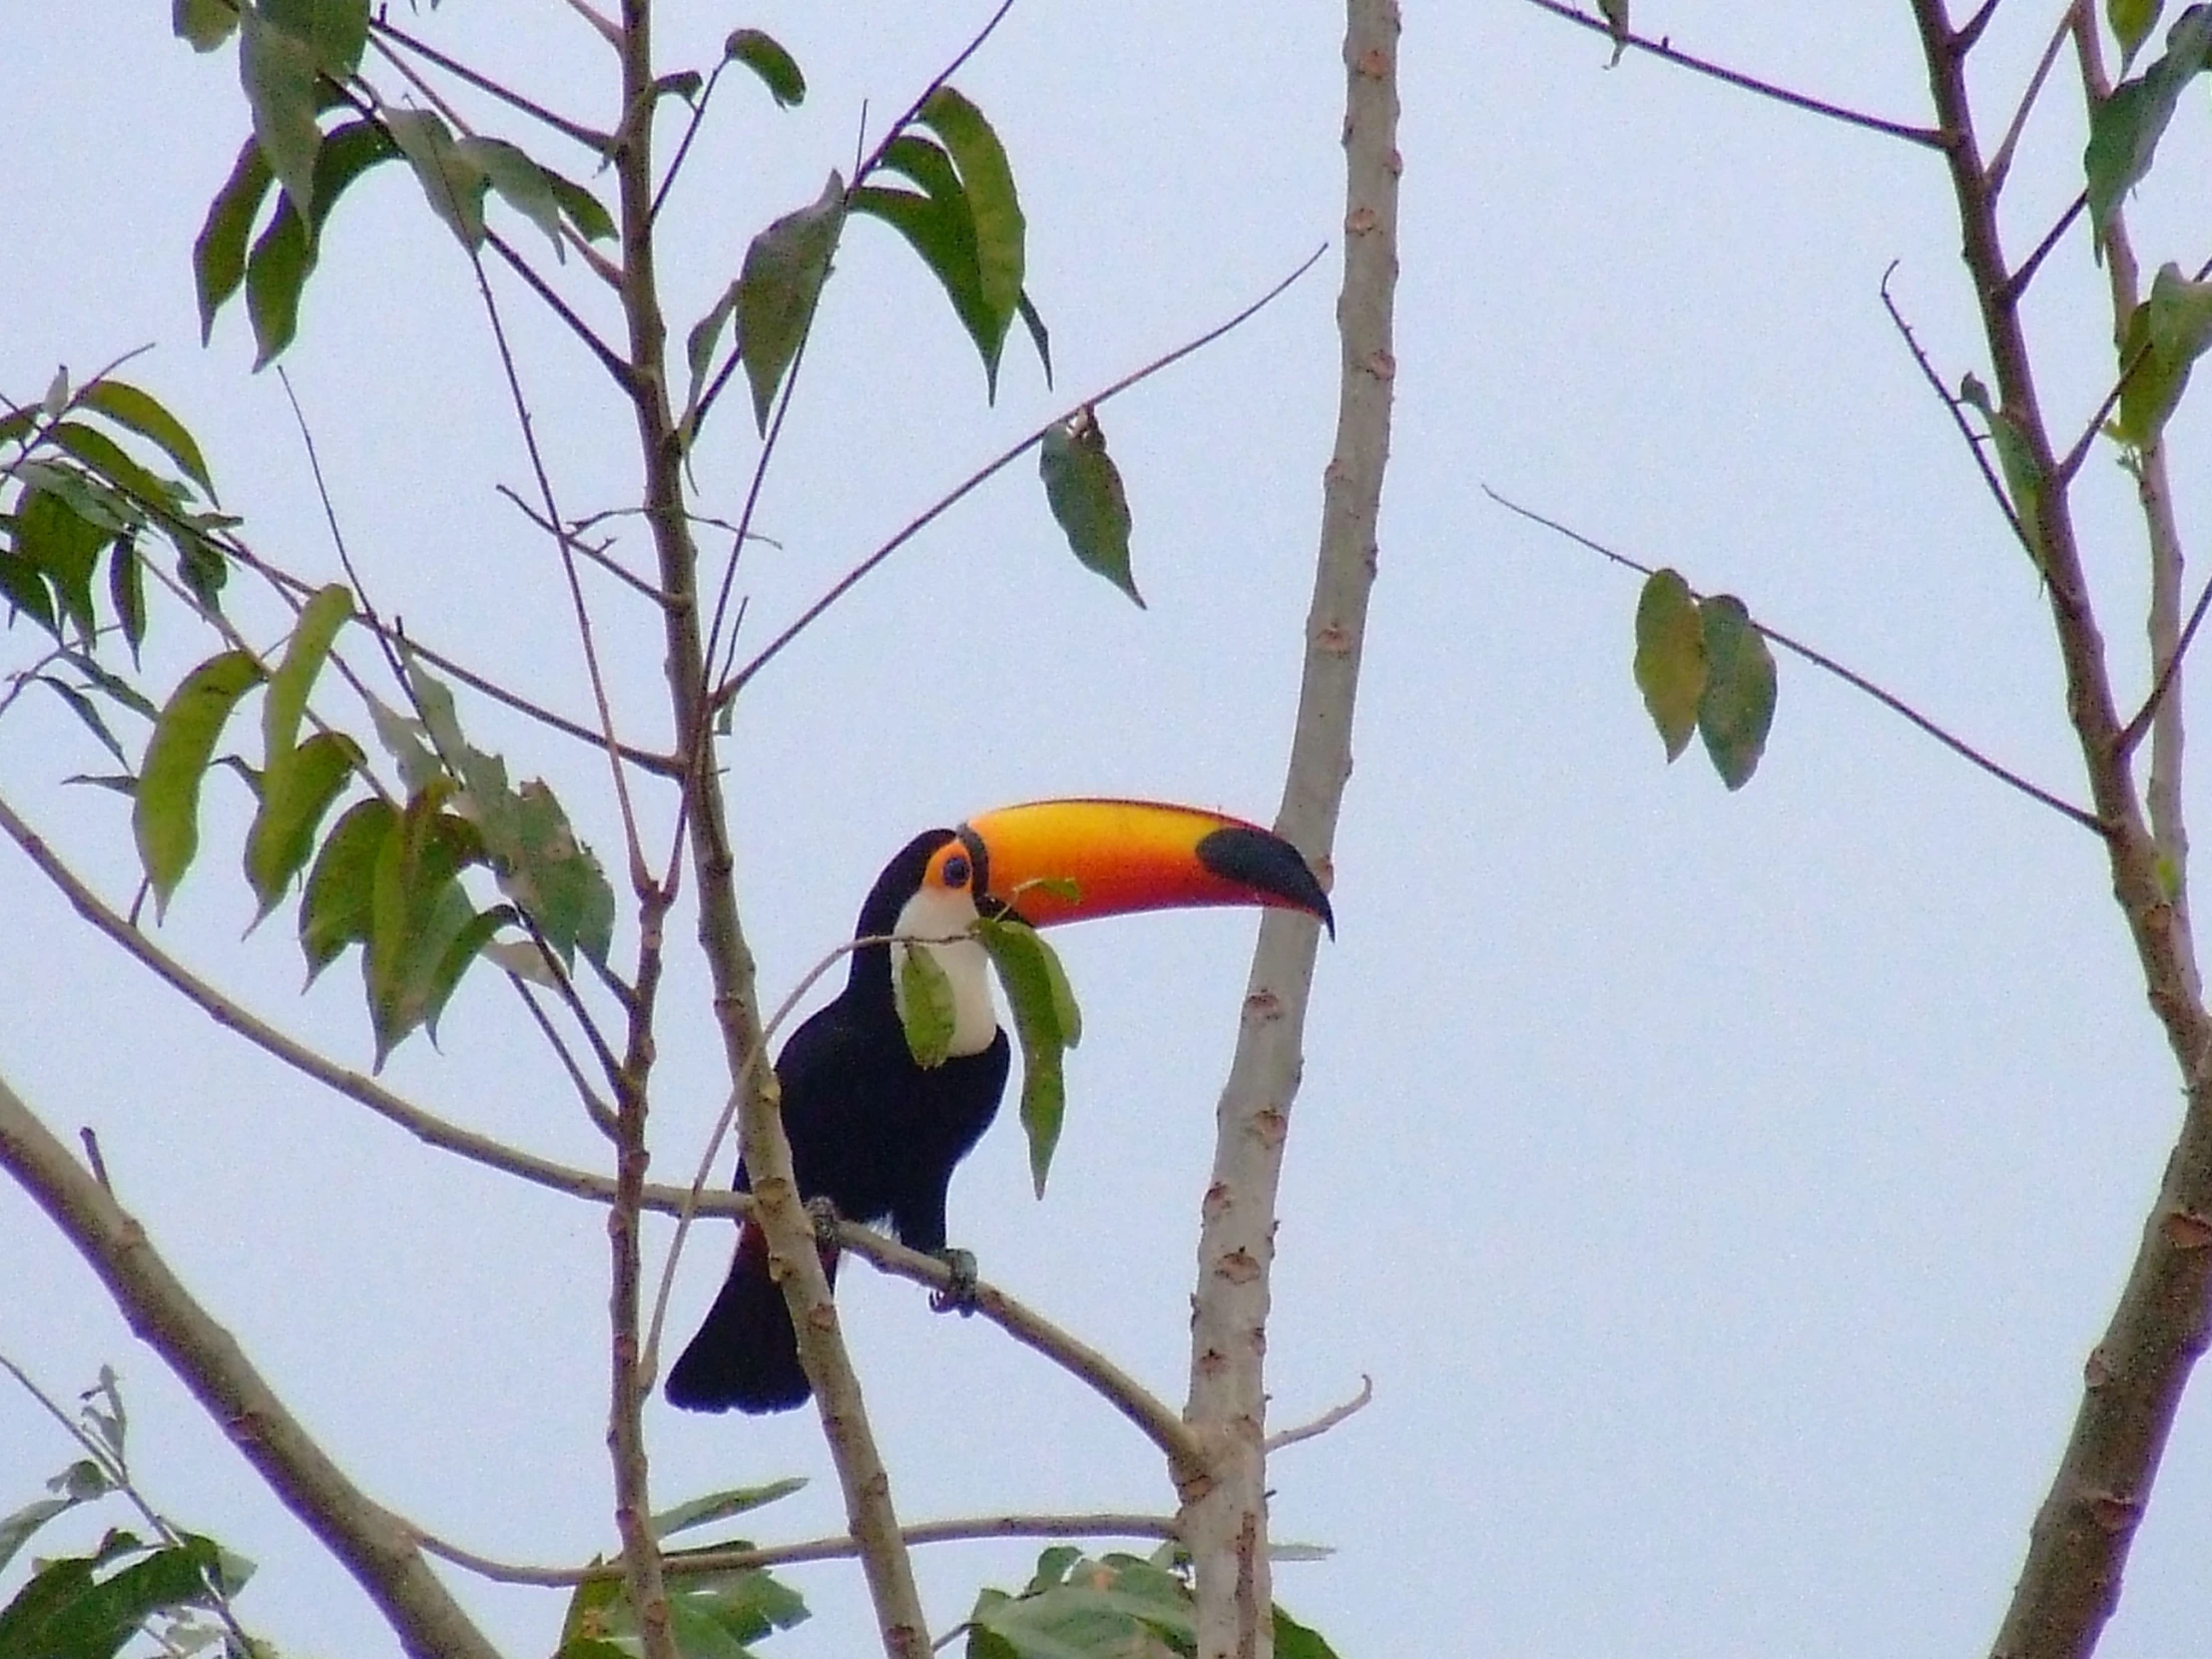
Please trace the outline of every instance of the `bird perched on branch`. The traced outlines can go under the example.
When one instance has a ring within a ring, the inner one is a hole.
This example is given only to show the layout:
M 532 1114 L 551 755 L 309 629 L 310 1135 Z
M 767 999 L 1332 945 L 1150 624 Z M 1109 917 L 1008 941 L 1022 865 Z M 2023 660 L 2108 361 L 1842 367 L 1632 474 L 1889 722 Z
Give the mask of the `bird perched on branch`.
M 801 1196 L 852 1221 L 889 1223 L 907 1247 L 945 1257 L 972 1282 L 972 1263 L 946 1248 L 946 1200 L 951 1173 L 995 1117 L 1009 1076 L 1010 1045 L 998 1022 L 985 946 L 974 934 L 980 917 L 1038 926 L 1152 909 L 1228 905 L 1272 906 L 1305 911 L 1334 928 L 1329 900 L 1305 859 L 1288 841 L 1255 825 L 1197 809 L 1137 802 L 1071 799 L 1007 808 L 913 837 L 879 874 L 858 914 L 846 985 L 792 1036 L 776 1062 L 784 1122 Z M 666 1397 L 683 1409 L 764 1412 L 797 1407 L 811 1394 L 782 1289 L 771 1275 L 766 1234 L 751 1220 L 743 1225 L 729 1277 L 702 1326 L 668 1374 Z M 950 992 L 949 1034 L 933 1066 L 916 1059 L 901 1008 L 910 986 L 908 951 L 926 952 Z M 825 1244 L 823 1262 L 833 1283 L 836 1251 Z M 750 1187 L 741 1162 L 735 1186 Z

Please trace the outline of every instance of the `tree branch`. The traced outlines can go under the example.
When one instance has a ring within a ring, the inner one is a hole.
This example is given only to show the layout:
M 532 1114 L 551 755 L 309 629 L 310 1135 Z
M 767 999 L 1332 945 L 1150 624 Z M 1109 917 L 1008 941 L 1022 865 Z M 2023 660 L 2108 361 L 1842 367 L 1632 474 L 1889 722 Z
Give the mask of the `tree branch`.
M 909 1546 L 1015 1537 L 1064 1538 L 1133 1537 L 1172 1540 L 1176 1535 L 1172 1517 L 1132 1513 L 1102 1512 L 1059 1515 L 997 1514 L 903 1525 L 900 1539 Z M 852 1557 L 859 1553 L 859 1542 L 847 1534 L 756 1548 L 707 1548 L 671 1553 L 664 1564 L 669 1577 L 737 1571 Z M 484 1556 L 417 1530 L 423 1550 L 494 1582 L 558 1588 L 619 1578 L 620 1564 L 602 1563 L 572 1567 L 543 1567 L 507 1562 Z
M 1187 1420 L 1209 1453 L 1204 1477 L 1179 1484 L 1179 1528 L 1193 1560 L 1197 1659 L 1269 1659 L 1273 1647 L 1265 1453 L 1265 1352 L 1280 1177 L 1292 1109 L 1303 1069 L 1303 1033 L 1320 933 L 1313 919 L 1270 910 L 1261 921 L 1231 1067 L 1218 1107 L 1216 1152 L 1201 1211 Z M 1399 16 L 1395 0 L 1348 0 L 1345 46 L 1347 170 L 1344 273 L 1337 310 L 1341 345 L 1339 412 L 1333 457 L 1324 470 L 1322 520 L 1298 711 L 1277 830 L 1302 850 L 1329 885 L 1329 858 L 1351 763 L 1351 734 L 1370 594 L 1377 570 L 1380 507 L 1389 439 L 1393 383 L 1392 314 L 1397 269 Z
M 2067 717 L 2076 735 L 2096 814 L 2102 821 L 2113 894 L 2127 922 L 2151 1008 L 2164 1030 L 2188 1094 L 2183 1123 L 2111 1323 L 2086 1368 L 2084 1392 L 2062 1459 L 2031 1529 L 2027 1556 L 1993 1648 L 2008 1659 L 2086 1659 L 2117 1602 L 2124 1565 L 2190 1373 L 2206 1344 L 2212 1244 L 2212 1024 L 2192 984 L 2188 948 L 2160 874 L 2160 855 L 2137 803 L 2070 507 L 2070 472 L 2056 468 L 2016 302 L 2008 293 L 1994 213 L 1980 164 L 1962 57 L 1938 0 L 1912 0 L 1937 119 L 1953 142 L 1945 152 L 1970 275 L 2001 400 L 2042 483 L 2033 506 L 2047 598 L 2064 673 Z
M 1525 0 L 1538 9 L 1674 65 L 1796 109 L 1927 148 L 1939 149 L 1943 141 L 1939 133 L 1836 105 L 1680 51 L 1667 39 L 1654 40 L 1628 32 L 1617 32 L 1605 18 L 1585 14 L 1562 0 Z
M 152 1346 L 285 1506 L 317 1536 L 369 1596 L 413 1659 L 499 1659 L 496 1651 L 453 1600 L 423 1559 L 410 1528 L 353 1484 L 293 1417 L 230 1336 L 176 1279 L 139 1224 L 68 1152 L 9 1087 L 0 1079 L 0 1162 L 102 1279 L 135 1333 Z
M 1327 250 L 1325 245 L 1263 294 L 1230 317 L 1123 377 L 1031 432 L 967 478 L 857 564 L 717 689 L 710 703 L 717 710 L 731 700 L 773 659 L 831 606 L 898 549 L 976 488 L 1042 441 L 1047 432 L 1064 424 L 1085 408 L 1099 406 L 1226 335 L 1258 313 L 1302 277 Z
M 1976 767 L 2024 795 L 2097 834 L 2103 832 L 2103 825 L 2092 815 L 2033 784 L 1944 729 L 1894 694 L 1831 657 L 1753 618 L 1750 625 L 1768 641 L 1831 675 L 1885 707 Z M 1501 507 L 1577 543 L 1618 565 L 1649 578 L 1655 569 L 1541 514 L 1511 501 L 1484 484 L 1482 491 Z

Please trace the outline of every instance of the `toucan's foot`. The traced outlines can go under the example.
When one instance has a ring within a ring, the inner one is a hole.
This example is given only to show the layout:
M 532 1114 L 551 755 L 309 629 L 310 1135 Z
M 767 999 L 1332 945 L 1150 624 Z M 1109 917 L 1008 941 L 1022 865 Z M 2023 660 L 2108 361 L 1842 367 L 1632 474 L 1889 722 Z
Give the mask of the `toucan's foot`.
M 805 1207 L 813 1223 L 818 1245 L 827 1249 L 833 1249 L 840 1244 L 840 1230 L 843 1219 L 834 1200 L 827 1196 L 818 1196 L 808 1200 Z
M 932 1311 L 939 1313 L 956 1312 L 964 1317 L 972 1315 L 976 1310 L 978 1278 L 976 1259 L 972 1252 L 955 1248 L 946 1248 L 933 1253 L 948 1269 L 950 1279 L 945 1289 L 933 1293 L 930 1300 Z

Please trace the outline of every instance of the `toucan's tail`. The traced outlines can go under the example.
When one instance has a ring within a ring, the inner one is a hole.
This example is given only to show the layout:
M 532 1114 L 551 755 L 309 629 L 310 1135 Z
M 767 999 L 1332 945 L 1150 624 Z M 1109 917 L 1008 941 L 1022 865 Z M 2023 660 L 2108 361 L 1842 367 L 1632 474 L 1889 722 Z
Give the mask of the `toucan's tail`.
M 756 1223 L 744 1223 L 730 1274 L 700 1330 L 671 1369 L 665 1387 L 666 1398 L 679 1408 L 707 1411 L 736 1409 L 755 1414 L 795 1408 L 810 1398 L 811 1386 L 800 1363 L 796 1338 L 782 1289 L 770 1275 L 767 1240 Z M 833 1284 L 837 1258 L 825 1251 L 824 1267 Z

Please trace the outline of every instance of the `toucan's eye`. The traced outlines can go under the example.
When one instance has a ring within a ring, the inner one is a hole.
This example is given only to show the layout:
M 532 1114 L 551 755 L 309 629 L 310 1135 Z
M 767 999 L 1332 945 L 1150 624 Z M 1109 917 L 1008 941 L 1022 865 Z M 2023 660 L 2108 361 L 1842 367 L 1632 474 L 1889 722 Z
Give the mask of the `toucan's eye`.
M 941 867 L 941 877 L 944 885 L 949 888 L 963 888 L 970 880 L 971 870 L 969 859 L 964 855 L 955 853 L 945 859 Z

